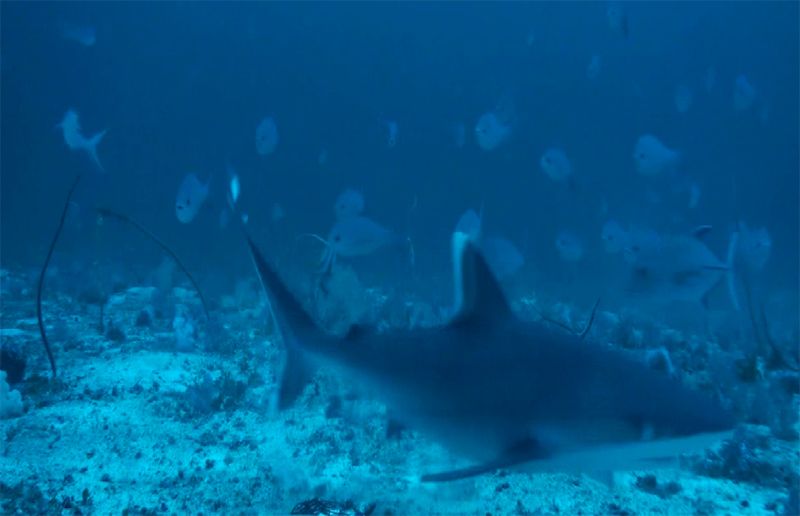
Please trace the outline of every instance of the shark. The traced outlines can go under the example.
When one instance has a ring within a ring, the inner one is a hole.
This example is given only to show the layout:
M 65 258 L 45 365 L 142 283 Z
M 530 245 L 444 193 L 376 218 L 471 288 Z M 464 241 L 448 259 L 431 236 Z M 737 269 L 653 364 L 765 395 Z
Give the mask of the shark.
M 452 252 L 455 302 L 453 315 L 446 323 L 435 327 L 378 331 L 366 325 L 355 325 L 343 336 L 332 336 L 321 329 L 249 236 L 245 235 L 254 267 L 270 303 L 271 315 L 285 346 L 285 358 L 276 401 L 278 411 L 292 406 L 319 366 L 328 366 L 370 390 L 398 422 L 439 443 L 468 466 L 444 466 L 418 475 L 421 482 L 447 482 L 488 474 L 503 469 L 537 472 L 571 471 L 602 475 L 613 471 L 662 467 L 684 452 L 698 451 L 730 436 L 737 421 L 730 412 L 710 397 L 686 387 L 675 378 L 653 370 L 623 352 L 540 322 L 526 321 L 515 315 L 474 238 L 458 230 L 452 237 Z

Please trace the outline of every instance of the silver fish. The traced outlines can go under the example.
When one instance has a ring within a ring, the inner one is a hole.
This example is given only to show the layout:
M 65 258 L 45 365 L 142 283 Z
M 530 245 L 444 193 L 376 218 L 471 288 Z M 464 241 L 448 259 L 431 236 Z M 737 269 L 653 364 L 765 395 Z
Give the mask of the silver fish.
M 353 216 L 338 221 L 331 229 L 326 239 L 316 235 L 308 235 L 322 242 L 326 247 L 321 261 L 320 272 L 328 272 L 334 264 L 337 257 L 353 257 L 369 255 L 384 247 L 397 244 L 410 244 L 409 240 L 382 226 L 371 219 L 363 216 Z M 413 263 L 413 247 L 411 247 L 411 258 Z
M 701 239 L 710 230 L 710 226 L 702 226 L 689 235 L 669 235 L 656 238 L 638 238 L 633 234 L 625 251 L 626 258 L 631 267 L 631 274 L 629 292 L 635 295 L 640 295 L 659 303 L 678 301 L 704 302 L 708 292 L 726 278 L 732 303 L 738 311 L 739 307 L 733 279 L 733 259 L 735 255 L 738 238 L 738 233 L 733 234 L 729 242 L 727 257 L 725 263 L 717 258 Z
M 181 223 L 187 224 L 193 220 L 206 200 L 208 196 L 210 180 L 203 185 L 195 174 L 190 173 L 186 175 L 180 186 L 176 197 L 175 208 L 176 216 Z
M 84 150 L 99 170 L 104 173 L 104 169 L 97 155 L 97 147 L 106 134 L 107 130 L 100 131 L 87 139 L 82 133 L 78 113 L 74 110 L 70 109 L 65 114 L 61 122 L 56 126 L 62 130 L 65 143 L 72 150 Z
M 360 215 L 364 209 L 364 198 L 361 192 L 351 188 L 347 188 L 337 197 L 334 207 L 337 220 L 342 220 Z

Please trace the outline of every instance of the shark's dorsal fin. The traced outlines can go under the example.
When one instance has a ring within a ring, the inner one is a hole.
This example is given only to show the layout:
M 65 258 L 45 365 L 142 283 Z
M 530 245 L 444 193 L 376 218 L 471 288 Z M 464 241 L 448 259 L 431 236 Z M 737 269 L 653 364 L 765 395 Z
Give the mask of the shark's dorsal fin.
M 476 242 L 467 234 L 460 232 L 454 232 L 452 240 L 453 264 L 454 270 L 455 302 L 453 324 L 461 324 L 471 322 L 495 322 L 512 317 L 512 313 L 504 294 L 480 251 Z

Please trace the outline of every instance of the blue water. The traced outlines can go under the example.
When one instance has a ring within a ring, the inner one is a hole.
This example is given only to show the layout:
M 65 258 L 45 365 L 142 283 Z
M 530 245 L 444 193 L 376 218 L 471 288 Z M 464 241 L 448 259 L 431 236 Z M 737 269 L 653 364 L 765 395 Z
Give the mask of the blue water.
M 237 169 L 243 190 L 239 205 L 256 240 L 300 283 L 312 274 L 320 247 L 300 234 L 326 235 L 333 222 L 335 197 L 348 186 L 364 193 L 367 215 L 414 242 L 414 265 L 395 252 L 348 261 L 368 285 L 445 305 L 451 300 L 450 234 L 462 212 L 482 209 L 486 227 L 516 243 L 526 262 L 507 289 L 587 309 L 600 296 L 614 309 L 630 308 L 625 261 L 604 252 L 600 230 L 608 218 L 670 234 L 684 234 L 704 223 L 715 227 L 705 242 L 723 260 L 730 236 L 739 221 L 769 230 L 773 252 L 755 279 L 760 298 L 788 336 L 797 325 L 799 238 L 800 88 L 798 2 L 704 2 L 624 3 L 631 31 L 627 37 L 608 28 L 605 3 L 306 3 L 136 3 L 4 2 L 0 6 L 0 264 L 32 275 L 43 261 L 71 181 L 82 176 L 53 263 L 67 292 L 78 292 L 86 274 L 111 275 L 124 285 L 146 284 L 164 255 L 139 234 L 113 220 L 99 220 L 94 207 L 110 207 L 139 221 L 176 251 L 215 303 L 240 280 L 252 276 L 248 253 L 235 226 L 219 227 L 228 181 L 226 164 Z M 682 156 L 678 170 L 653 179 L 637 175 L 632 156 L 638 136 L 652 132 Z M 69 150 L 57 125 L 69 108 L 79 112 L 84 135 L 109 130 L 97 150 L 106 172 L 97 171 L 83 152 Z M 473 136 L 477 119 L 500 104 L 513 106 L 512 136 L 495 151 L 482 150 Z M 212 179 L 209 201 L 191 224 L 180 224 L 175 215 L 175 195 L 186 173 Z M 565 149 L 574 170 L 574 185 L 554 183 L 539 168 L 541 154 L 553 146 Z M 266 116 L 274 117 L 281 137 L 274 154 L 256 154 L 255 129 Z M 586 249 L 579 263 L 565 263 L 553 243 L 562 229 L 579 235 Z M 733 108 L 734 82 L 744 74 L 758 93 L 753 107 L 740 113 Z M 745 314 L 733 314 L 724 288 L 711 291 L 711 311 L 728 313 L 733 326 L 748 323 Z M 94 27 L 97 41 L 88 47 L 63 36 L 63 24 Z M 694 99 L 687 113 L 679 114 L 672 96 L 678 84 L 689 85 Z M 689 181 L 701 187 L 700 204 L 689 208 L 684 190 Z M 601 56 L 601 71 L 595 80 L 587 78 L 587 66 L 594 55 Z M 387 145 L 387 120 L 398 123 L 397 145 Z M 462 149 L 453 141 L 456 124 L 465 126 L 466 142 Z M 709 68 L 716 74 L 712 90 L 704 86 Z M 275 203 L 286 213 L 281 221 L 272 220 Z

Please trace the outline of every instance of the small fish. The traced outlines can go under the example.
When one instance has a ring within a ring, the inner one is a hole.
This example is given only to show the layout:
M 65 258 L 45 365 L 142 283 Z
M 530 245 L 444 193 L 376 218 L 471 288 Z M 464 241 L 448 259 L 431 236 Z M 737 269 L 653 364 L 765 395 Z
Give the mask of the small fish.
M 559 148 L 549 148 L 543 155 L 540 160 L 540 166 L 543 172 L 552 180 L 558 182 L 568 181 L 572 174 L 572 167 L 570 161 L 563 150 Z
M 327 239 L 333 251 L 339 256 L 350 257 L 367 255 L 399 239 L 397 235 L 371 219 L 361 216 L 356 216 L 337 222 L 331 230 Z
M 655 231 L 649 228 L 644 228 L 636 227 L 627 232 L 626 246 L 623 249 L 623 256 L 627 264 L 631 265 L 635 264 L 637 258 L 637 254 L 640 249 L 658 249 L 661 245 L 661 235 Z
M 726 262 L 721 262 L 700 239 L 710 231 L 710 226 L 702 226 L 689 235 L 673 235 L 661 236 L 657 239 L 643 239 L 633 238 L 625 251 L 627 260 L 631 267 L 631 275 L 629 293 L 647 298 L 658 303 L 677 301 L 691 301 L 704 303 L 708 292 L 726 277 L 732 304 L 738 310 L 739 305 L 733 283 L 733 259 L 737 251 L 738 233 L 734 233 L 729 242 Z
M 257 153 L 262 156 L 270 154 L 274 152 L 279 141 L 278 129 L 275 120 L 271 117 L 267 117 L 257 126 L 255 140 Z
M 657 138 L 650 134 L 643 134 L 637 141 L 633 155 L 637 170 L 641 174 L 647 176 L 654 176 L 675 168 L 679 162 L 681 156 L 679 152 L 669 148 L 665 145 Z
M 385 122 L 387 130 L 387 144 L 389 148 L 393 148 L 396 146 L 398 137 L 399 129 L 398 123 L 393 120 L 388 120 Z
M 61 34 L 64 39 L 76 42 L 86 47 L 92 47 L 96 42 L 96 31 L 94 27 L 88 26 L 75 25 L 67 23 L 62 23 Z
M 589 64 L 587 65 L 586 74 L 588 79 L 593 81 L 596 80 L 600 73 L 602 65 L 601 57 L 597 55 L 593 55 L 590 60 Z
M 104 168 L 100 162 L 97 153 L 97 146 L 102 140 L 107 130 L 100 131 L 88 139 L 83 136 L 80 125 L 78 113 L 70 109 L 65 114 L 61 122 L 56 126 L 62 130 L 65 143 L 72 150 L 84 150 L 100 171 L 104 173 Z
M 239 178 L 237 174 L 233 168 L 228 164 L 227 171 L 230 178 L 230 182 L 229 184 L 231 201 L 235 205 L 237 202 L 241 192 L 241 187 Z
M 239 178 L 236 172 L 229 163 L 226 168 L 229 177 L 228 190 L 228 204 L 221 210 L 219 220 L 219 225 L 222 230 L 226 228 L 232 215 L 236 215 L 238 210 L 235 207 L 241 192 L 241 186 Z M 193 213 L 187 207 L 186 199 L 190 199 L 194 196 L 201 197 L 204 201 L 208 194 L 210 179 L 206 185 L 201 185 L 195 176 L 191 181 L 187 175 L 182 186 L 186 185 L 187 194 L 184 197 L 183 207 L 179 210 L 176 202 L 176 213 L 181 210 L 185 219 L 189 222 L 195 217 L 199 207 L 195 201 L 191 201 L 192 206 L 196 206 Z M 248 218 L 247 214 L 239 213 L 241 221 L 246 225 Z M 198 191 L 202 192 L 205 191 L 204 195 L 198 195 Z M 194 187 L 189 183 L 197 183 Z M 180 213 L 177 218 L 181 219 Z
M 613 254 L 621 253 L 628 244 L 629 234 L 616 220 L 610 219 L 604 224 L 601 232 L 601 236 L 606 252 Z
M 582 243 L 578 236 L 571 232 L 562 230 L 558 233 L 555 244 L 560 257 L 565 261 L 570 262 L 577 262 L 582 259 L 584 252 L 584 248 Z
M 195 174 L 190 173 L 185 176 L 178 190 L 175 206 L 176 215 L 179 221 L 185 224 L 189 223 L 194 219 L 207 198 L 209 190 L 210 180 L 205 184 L 201 183 Z
M 337 256 L 346 257 L 355 257 L 369 255 L 384 247 L 395 244 L 406 243 L 410 244 L 410 240 L 402 238 L 391 230 L 385 228 L 373 220 L 363 216 L 354 216 L 336 222 L 330 231 L 326 240 L 315 234 L 306 235 L 317 239 L 325 245 L 325 250 L 322 257 L 319 272 L 328 273 L 334 264 Z M 410 253 L 413 261 L 413 246 Z
M 750 229 L 745 222 L 739 221 L 739 243 L 737 253 L 737 257 L 740 263 L 744 265 L 748 270 L 755 271 L 762 271 L 771 254 L 772 244 L 772 239 L 767 229 L 763 227 Z
M 486 261 L 495 277 L 499 280 L 504 280 L 512 276 L 521 269 L 524 264 L 524 258 L 522 254 L 514 244 L 509 240 L 502 237 L 491 236 L 485 238 L 480 241 L 480 249 L 483 254 Z
M 348 188 L 338 195 L 334 208 L 337 220 L 342 220 L 360 215 L 364 209 L 364 198 L 360 191 L 350 188 Z
M 629 36 L 629 26 L 628 17 L 620 2 L 610 2 L 607 7 L 606 12 L 606 16 L 609 28 L 614 32 L 621 34 L 627 39 Z
M 492 151 L 498 147 L 507 140 L 511 133 L 511 129 L 510 125 L 501 121 L 496 113 L 491 111 L 482 115 L 478 120 L 475 127 L 475 132 L 476 140 L 481 148 L 486 151 Z
M 677 111 L 681 114 L 685 114 L 691 106 L 693 101 L 693 93 L 687 84 L 679 84 L 676 88 L 674 94 L 674 101 Z
M 756 90 L 745 75 L 740 75 L 735 79 L 733 102 L 735 111 L 745 111 L 752 107 L 755 102 L 757 95 Z

